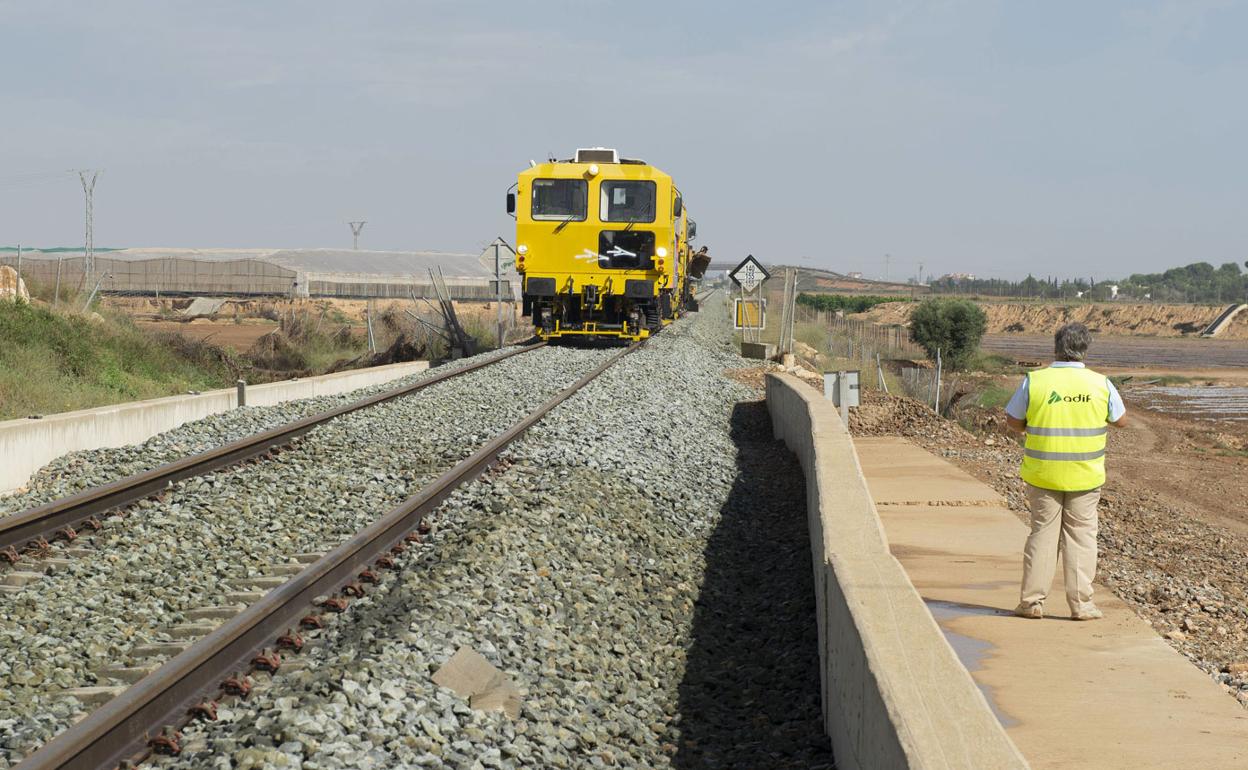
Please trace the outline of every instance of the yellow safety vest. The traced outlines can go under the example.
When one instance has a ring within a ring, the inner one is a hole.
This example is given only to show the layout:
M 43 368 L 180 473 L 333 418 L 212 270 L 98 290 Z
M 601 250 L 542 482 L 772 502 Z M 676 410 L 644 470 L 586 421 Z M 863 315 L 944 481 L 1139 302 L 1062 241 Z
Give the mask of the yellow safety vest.
M 1060 491 L 1081 491 L 1095 489 L 1103 485 L 1105 478 L 1104 460 L 1108 429 L 1109 387 L 1105 376 L 1082 367 L 1050 367 L 1028 373 L 1029 399 L 1024 456 L 1020 472 L 1022 479 L 1036 487 Z

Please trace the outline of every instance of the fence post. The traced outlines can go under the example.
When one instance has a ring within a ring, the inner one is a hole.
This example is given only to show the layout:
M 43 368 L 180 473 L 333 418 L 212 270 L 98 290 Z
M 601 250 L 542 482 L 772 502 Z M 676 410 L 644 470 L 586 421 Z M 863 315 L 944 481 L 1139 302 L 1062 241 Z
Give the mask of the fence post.
M 934 409 L 939 415 L 939 405 L 941 385 L 942 365 L 941 351 L 938 347 L 936 359 L 936 377 L 935 388 Z

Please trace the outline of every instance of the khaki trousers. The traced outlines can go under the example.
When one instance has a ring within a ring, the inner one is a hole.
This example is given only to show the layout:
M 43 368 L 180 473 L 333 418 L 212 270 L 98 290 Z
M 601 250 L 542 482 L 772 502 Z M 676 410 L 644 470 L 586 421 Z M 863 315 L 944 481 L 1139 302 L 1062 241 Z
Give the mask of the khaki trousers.
M 1066 596 L 1072 612 L 1091 604 L 1092 586 L 1096 571 L 1099 489 L 1079 492 L 1066 492 L 1044 489 L 1027 484 L 1027 496 L 1031 512 L 1030 532 L 1024 548 L 1024 570 L 1021 589 L 1021 599 L 1024 604 L 1043 602 L 1050 591 L 1059 551 L 1062 555 Z

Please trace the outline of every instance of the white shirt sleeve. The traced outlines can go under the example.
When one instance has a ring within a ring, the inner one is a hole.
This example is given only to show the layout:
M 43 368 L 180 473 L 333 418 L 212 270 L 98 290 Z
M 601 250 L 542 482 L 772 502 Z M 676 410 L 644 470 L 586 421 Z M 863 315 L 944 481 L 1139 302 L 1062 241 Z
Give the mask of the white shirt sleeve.
M 1029 377 L 1025 376 L 1022 382 L 1005 407 L 1006 414 L 1018 420 L 1025 420 L 1029 407 Z
M 1106 382 L 1109 393 L 1109 405 L 1108 422 L 1115 422 L 1123 416 L 1126 412 L 1125 404 L 1120 394 L 1110 379 L 1106 377 Z

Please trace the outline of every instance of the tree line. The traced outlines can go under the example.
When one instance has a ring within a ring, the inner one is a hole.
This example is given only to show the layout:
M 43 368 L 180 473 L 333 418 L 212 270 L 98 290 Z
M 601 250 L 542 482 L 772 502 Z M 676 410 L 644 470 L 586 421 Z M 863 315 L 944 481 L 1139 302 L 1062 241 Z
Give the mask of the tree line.
M 1147 300 L 1165 302 L 1223 303 L 1248 301 L 1248 276 L 1236 262 L 1227 262 L 1216 268 L 1208 262 L 1198 262 L 1157 273 L 1137 273 L 1117 280 L 1098 280 L 1093 277 L 1059 279 L 1052 276 L 1040 279 L 1030 274 L 1020 281 L 942 277 L 929 283 L 932 294 L 975 294 L 1021 298 L 1107 300 L 1115 298 L 1113 287 L 1117 286 L 1117 299 Z
M 878 304 L 911 300 L 907 297 L 895 296 L 861 295 L 819 294 L 800 293 L 797 299 L 797 303 L 814 309 L 818 311 L 843 311 L 847 313 L 858 313 L 865 312 Z

